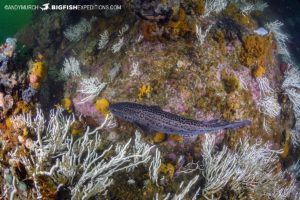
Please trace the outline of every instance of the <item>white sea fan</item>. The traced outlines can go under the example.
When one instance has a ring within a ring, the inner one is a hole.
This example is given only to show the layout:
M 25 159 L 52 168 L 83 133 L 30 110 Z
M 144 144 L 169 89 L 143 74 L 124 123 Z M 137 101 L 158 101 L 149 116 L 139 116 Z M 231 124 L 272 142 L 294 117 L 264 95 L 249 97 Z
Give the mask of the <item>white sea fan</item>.
M 237 159 L 235 155 L 231 153 L 227 147 L 224 147 L 221 152 L 216 152 L 214 148 L 215 142 L 215 135 L 206 134 L 205 141 L 203 145 L 203 152 L 202 150 L 203 156 L 204 166 L 203 175 L 206 181 L 205 186 L 203 189 L 203 195 L 207 197 L 211 196 L 212 200 L 214 198 L 214 194 L 220 191 L 227 185 L 234 175 L 236 171 L 237 167 Z
M 81 40 L 84 34 L 85 34 L 91 31 L 91 22 L 93 22 L 94 19 L 92 17 L 91 21 L 87 21 L 85 18 L 82 18 L 79 22 L 78 24 L 71 26 L 68 27 L 63 33 L 66 38 L 70 41 L 73 42 L 77 42 Z
M 159 171 L 161 164 L 161 154 L 159 150 L 158 149 L 157 147 L 155 154 L 155 155 L 152 160 L 149 168 L 149 175 L 151 180 L 156 183 L 157 186 L 158 184 L 158 177 Z
M 263 96 L 267 96 L 274 93 L 275 91 L 271 88 L 270 83 L 268 78 L 264 77 L 260 77 L 256 79 L 260 90 L 261 95 Z
M 275 95 L 270 95 L 272 96 L 267 96 L 260 99 L 258 103 L 259 108 L 260 106 L 260 111 L 264 113 L 264 114 L 269 116 L 273 118 L 279 116 L 281 109 L 281 107 L 279 103 L 278 102 L 277 97 L 276 99 Z
M 244 15 L 249 15 L 253 10 L 254 12 L 255 8 L 253 4 L 249 3 L 245 3 L 240 9 L 241 9 L 241 13 Z
M 80 64 L 78 60 L 74 57 L 68 57 L 70 58 L 65 58 L 64 63 L 63 62 L 64 67 L 61 71 L 61 74 L 66 77 L 71 76 L 69 75 L 74 76 L 81 76 Z
M 289 98 L 293 105 L 293 109 L 296 116 L 300 116 L 300 72 L 295 66 L 289 65 L 289 69 L 288 70 L 285 74 L 285 79 L 282 85 L 283 90 L 284 88 L 284 93 L 288 95 Z
M 227 0 L 206 0 L 205 3 L 205 11 L 204 16 L 206 17 L 210 15 L 211 13 L 215 13 L 217 14 L 222 11 L 222 10 L 226 8 L 227 4 Z
M 216 136 L 212 135 L 207 135 L 203 147 L 203 157 L 204 161 L 203 170 L 203 174 L 205 178 L 205 186 L 202 191 L 204 196 L 207 199 L 218 199 L 219 192 L 226 188 L 229 189 L 237 194 L 241 194 L 245 190 L 256 195 L 258 197 L 263 197 L 281 199 L 285 199 L 292 195 L 295 190 L 295 179 L 292 175 L 292 182 L 288 182 L 285 177 L 288 172 L 283 171 L 275 173 L 274 172 L 279 161 L 279 155 L 283 152 L 280 150 L 272 150 L 270 144 L 262 144 L 261 140 L 257 140 L 253 145 L 250 142 L 248 137 L 238 143 L 235 148 L 235 152 L 230 150 L 225 146 L 219 151 L 215 150 L 214 147 Z
M 118 41 L 118 42 L 113 45 L 111 50 L 112 50 L 113 53 L 115 53 L 119 52 L 124 44 L 124 37 L 121 37 Z
M 290 61 L 290 55 L 288 51 L 287 42 L 289 38 L 288 38 L 287 34 L 282 31 L 281 28 L 284 24 L 278 20 L 276 20 L 276 21 L 268 23 L 265 25 L 269 31 L 273 33 L 276 41 L 277 43 L 278 54 L 282 55 L 283 57 L 286 61 Z
M 254 6 L 255 10 L 262 11 L 269 6 L 268 5 L 266 2 L 265 2 L 261 0 L 257 0 L 254 4 Z
M 203 44 L 206 37 L 212 26 L 213 25 L 209 25 L 207 29 L 204 31 L 202 31 L 202 28 L 196 24 L 196 36 L 199 43 L 201 45 Z
M 98 43 L 98 48 L 99 50 L 104 49 L 107 44 L 108 44 L 109 40 L 109 33 L 106 29 L 101 35 L 100 33 L 100 39 Z
M 99 153 L 98 149 L 101 144 L 101 140 L 99 131 L 109 126 L 111 118 L 108 114 L 101 125 L 92 131 L 88 126 L 82 136 L 75 138 L 69 133 L 71 126 L 75 121 L 74 115 L 64 117 L 63 110 L 59 108 L 50 112 L 49 120 L 46 119 L 41 110 L 37 109 L 37 116 L 33 118 L 30 113 L 24 114 L 20 116 L 26 124 L 26 125 L 36 136 L 36 140 L 31 150 L 31 158 L 20 156 L 18 158 L 25 166 L 29 176 L 34 183 L 33 190 L 35 190 L 38 199 L 42 199 L 41 187 L 40 183 L 36 178 L 41 175 L 48 176 L 58 185 L 57 191 L 62 186 L 68 187 L 71 191 L 71 200 L 89 199 L 104 192 L 113 182 L 113 176 L 118 172 L 131 170 L 142 164 L 148 164 L 152 157 L 149 151 L 154 147 L 142 141 L 140 132 L 136 132 L 136 138 L 134 142 L 130 139 L 127 143 L 123 144 L 111 145 L 104 149 Z M 158 152 L 154 158 L 156 167 L 160 155 Z M 15 196 L 15 191 L 11 189 L 12 193 L 10 196 Z M 17 157 L 12 152 L 11 157 Z
M 128 23 L 127 25 L 126 23 L 122 28 L 123 29 L 119 30 L 119 34 L 118 35 L 119 37 L 123 37 L 126 32 L 128 31 L 129 27 Z
M 82 79 L 80 85 L 81 83 L 81 89 L 79 90 L 78 91 L 86 95 L 86 97 L 82 99 L 79 103 L 84 103 L 88 101 L 90 101 L 97 97 L 104 88 L 106 87 L 107 83 L 103 82 L 100 82 L 98 78 L 96 77 L 92 77 L 90 78 L 84 78 Z
M 121 64 L 119 63 L 114 63 L 113 66 L 114 67 L 110 70 L 109 75 L 110 81 L 113 82 L 113 81 L 119 73 L 121 68 Z
M 130 76 L 132 77 L 136 76 L 140 76 L 141 74 L 140 70 L 139 69 L 139 62 L 133 62 L 131 69 Z

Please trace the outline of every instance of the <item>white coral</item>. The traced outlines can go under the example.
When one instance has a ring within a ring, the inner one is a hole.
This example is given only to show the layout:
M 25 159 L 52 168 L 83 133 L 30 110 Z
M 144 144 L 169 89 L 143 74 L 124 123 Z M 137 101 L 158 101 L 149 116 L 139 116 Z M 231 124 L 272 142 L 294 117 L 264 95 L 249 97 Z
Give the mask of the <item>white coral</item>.
M 274 93 L 274 90 L 271 88 L 270 83 L 268 78 L 264 77 L 260 77 L 255 80 L 257 80 L 261 95 L 264 96 L 270 95 L 270 94 Z
M 106 87 L 107 83 L 105 82 L 100 82 L 98 78 L 96 77 L 92 77 L 90 78 L 83 78 L 81 81 L 81 89 L 79 90 L 78 91 L 86 95 L 86 97 L 81 100 L 80 103 L 84 103 L 88 101 L 92 100 L 99 95 L 102 90 Z
M 295 126 L 291 131 L 291 140 L 293 145 L 296 146 L 300 146 L 300 121 L 299 116 L 296 120 Z M 300 169 L 299 172 L 300 174 Z
M 152 160 L 149 168 L 149 175 L 151 180 L 156 183 L 157 186 L 158 184 L 158 176 L 161 163 L 161 154 L 159 150 L 157 148 L 155 154 L 155 155 Z
M 241 13 L 244 15 L 249 15 L 253 10 L 254 12 L 255 8 L 253 4 L 249 3 L 245 3 L 240 9 L 241 9 Z
M 119 31 L 119 32 L 118 36 L 121 37 L 123 37 L 126 32 L 128 31 L 129 27 L 128 23 L 127 25 L 126 23 Z
M 106 29 L 101 35 L 100 33 L 100 39 L 98 43 L 98 48 L 99 50 L 104 49 L 107 44 L 108 44 L 109 40 L 109 33 Z
M 124 37 L 121 37 L 118 41 L 118 42 L 113 45 L 111 50 L 112 50 L 113 53 L 116 53 L 120 51 L 124 44 Z
M 196 24 L 196 36 L 199 43 L 201 45 L 203 44 L 206 37 L 212 26 L 213 25 L 208 26 L 208 28 L 204 31 L 202 31 L 202 28 Z
M 236 156 L 229 151 L 227 147 L 223 147 L 222 151 L 216 152 L 214 148 L 215 142 L 215 136 L 207 134 L 205 138 L 205 141 L 203 145 L 203 160 L 204 166 L 203 175 L 206 181 L 205 186 L 203 189 L 203 195 L 208 198 L 209 195 L 213 199 L 215 194 L 222 190 L 226 185 L 231 180 L 234 175 L 236 171 L 237 164 L 236 160 L 237 160 Z
M 267 96 L 262 98 L 259 100 L 258 105 L 260 108 L 261 112 L 265 113 L 264 114 L 274 118 L 275 117 L 276 117 L 280 114 L 281 108 L 280 104 L 278 102 L 277 97 L 276 99 L 275 95 L 270 95 L 272 96 Z
M 60 187 L 64 185 L 70 188 L 73 200 L 82 199 L 88 199 L 105 191 L 107 187 L 113 183 L 113 175 L 120 171 L 128 170 L 132 170 L 139 165 L 148 163 L 151 159 L 150 150 L 154 147 L 142 142 L 140 133 L 136 131 L 136 138 L 133 144 L 130 139 L 125 145 L 119 144 L 115 146 L 112 145 L 102 151 L 102 153 L 98 153 L 98 149 L 101 144 L 101 140 L 99 130 L 109 126 L 111 118 L 107 115 L 103 123 L 98 127 L 91 131 L 88 126 L 82 137 L 76 138 L 69 134 L 71 126 L 75 121 L 74 115 L 68 116 L 64 116 L 61 109 L 51 111 L 49 120 L 47 122 L 42 112 L 38 110 L 37 117 L 33 118 L 31 114 L 25 114 L 21 115 L 29 129 L 38 136 L 32 151 L 31 158 L 23 157 L 19 158 L 26 167 L 34 182 L 37 198 L 43 198 L 40 189 L 40 183 L 36 180 L 38 175 L 50 176 Z M 116 153 L 113 156 L 107 157 L 112 150 Z M 160 154 L 158 153 L 154 159 L 158 162 Z M 53 165 L 49 167 L 49 163 L 53 163 Z M 155 167 L 158 167 L 156 162 Z
M 215 13 L 217 14 L 222 11 L 222 10 L 226 8 L 227 4 L 227 1 L 225 0 L 206 0 L 205 5 L 205 11 L 204 16 L 206 17 L 210 15 L 211 13 Z
M 132 77 L 136 76 L 140 76 L 141 74 L 140 70 L 139 69 L 139 62 L 133 62 L 132 67 L 131 65 L 131 69 L 130 76 Z
M 274 36 L 277 43 L 278 54 L 282 55 L 283 57 L 286 61 L 290 61 L 290 53 L 289 55 L 287 44 L 288 38 L 287 34 L 284 33 L 281 29 L 281 28 L 284 24 L 278 20 L 271 22 L 266 24 L 266 26 L 269 30 L 269 31 L 273 33 Z
M 171 199 L 174 200 L 181 200 L 185 199 L 185 197 L 191 189 L 191 188 L 197 181 L 199 177 L 199 175 L 196 176 L 188 182 L 188 184 L 178 193 L 180 194 L 175 194 L 173 198 Z M 197 196 L 199 191 L 198 192 L 193 196 Z M 181 187 L 180 188 L 181 190 Z
M 224 146 L 221 151 L 217 151 L 214 149 L 215 139 L 215 135 L 206 135 L 206 139 L 203 145 L 203 153 L 204 165 L 203 174 L 206 180 L 205 187 L 203 190 L 203 195 L 208 199 L 218 199 L 220 192 L 226 187 L 226 188 L 236 192 L 237 194 L 241 194 L 242 190 L 247 190 L 257 196 L 272 198 L 285 199 L 291 195 L 295 190 L 295 180 L 287 184 L 288 180 L 284 179 L 287 172 L 282 171 L 275 173 L 276 166 L 279 161 L 279 154 L 283 152 L 279 150 L 272 150 L 269 144 L 264 144 L 258 139 L 254 144 L 250 144 L 249 138 L 247 138 L 242 141 L 235 147 L 235 151 L 231 151 Z
M 88 21 L 84 18 L 82 18 L 79 22 L 78 24 L 71 26 L 68 27 L 63 33 L 66 38 L 70 41 L 72 42 L 76 42 L 80 41 L 84 34 L 85 34 L 91 31 L 91 24 L 94 20 L 92 17 L 91 21 Z
M 72 76 L 81 76 L 80 64 L 78 60 L 74 57 L 69 57 L 71 58 L 65 58 L 64 63 L 63 62 L 64 67 L 61 71 L 62 76 L 67 77 L 71 75 Z
M 285 74 L 285 79 L 282 85 L 282 87 L 289 98 L 293 105 L 293 109 L 296 116 L 300 116 L 300 73 L 298 69 L 295 66 L 289 65 L 289 69 L 288 70 Z

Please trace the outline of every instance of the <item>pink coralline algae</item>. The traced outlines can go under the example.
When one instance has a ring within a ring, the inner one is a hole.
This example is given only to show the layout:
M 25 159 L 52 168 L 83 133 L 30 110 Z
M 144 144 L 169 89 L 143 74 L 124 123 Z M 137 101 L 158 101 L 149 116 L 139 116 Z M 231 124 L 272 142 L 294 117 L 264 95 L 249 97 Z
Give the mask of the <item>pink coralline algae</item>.
M 75 110 L 84 116 L 88 116 L 92 118 L 97 122 L 100 123 L 104 121 L 104 116 L 96 110 L 94 103 L 90 101 L 84 103 L 80 103 L 81 101 L 84 97 L 82 94 L 79 94 L 73 99 L 74 105 Z
M 178 92 L 173 88 L 169 86 L 167 86 L 167 89 L 172 95 L 171 99 L 170 97 L 167 104 L 164 108 L 165 111 L 171 112 L 173 111 L 177 113 L 184 113 L 188 111 L 188 107 L 185 102 L 187 102 L 189 96 L 186 92 L 182 91 L 183 92 Z

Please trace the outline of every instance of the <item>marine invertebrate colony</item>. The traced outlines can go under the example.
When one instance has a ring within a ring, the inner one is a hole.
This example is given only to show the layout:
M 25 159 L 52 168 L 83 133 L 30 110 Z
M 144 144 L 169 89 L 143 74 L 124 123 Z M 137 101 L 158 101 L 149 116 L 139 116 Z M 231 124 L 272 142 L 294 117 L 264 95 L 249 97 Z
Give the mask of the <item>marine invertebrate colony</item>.
M 63 62 L 64 67 L 61 71 L 61 74 L 65 77 L 67 77 L 71 75 L 72 76 L 79 76 L 81 75 L 80 64 L 78 60 L 74 57 L 68 57 L 70 58 L 65 58 L 64 63 Z
M 109 40 L 109 33 L 106 29 L 101 35 L 100 33 L 100 39 L 98 43 L 98 47 L 99 51 L 100 49 L 104 49 L 107 44 L 108 44 Z
M 101 149 L 102 153 L 99 152 L 101 141 L 99 132 L 109 124 L 110 118 L 107 116 L 104 122 L 98 127 L 91 131 L 88 127 L 82 137 L 77 138 L 69 134 L 71 126 L 75 121 L 74 115 L 68 117 L 64 116 L 61 109 L 56 110 L 51 110 L 50 119 L 46 120 L 41 110 L 37 110 L 37 115 L 33 118 L 31 114 L 24 114 L 20 116 L 23 120 L 28 128 L 34 132 L 37 138 L 29 148 L 32 152 L 33 157 L 22 156 L 18 159 L 15 151 L 13 157 L 20 160 L 26 167 L 28 178 L 34 182 L 34 188 L 36 191 L 36 198 L 44 198 L 50 194 L 44 193 L 48 183 L 41 183 L 42 178 L 49 177 L 55 181 L 56 185 L 54 189 L 58 191 L 60 187 L 65 186 L 70 188 L 71 192 L 71 199 L 88 199 L 105 191 L 113 182 L 112 176 L 120 171 L 132 170 L 139 165 L 148 163 L 151 159 L 150 150 L 154 147 L 144 143 L 141 139 L 140 135 L 137 131 L 133 147 L 130 139 L 125 145 L 118 145 L 114 148 L 112 145 L 105 149 Z M 157 170 L 160 164 L 159 152 L 157 149 L 156 155 L 149 169 L 150 170 L 153 181 L 157 182 Z M 111 151 L 115 151 L 115 155 L 108 160 L 103 158 Z M 11 198 L 19 193 L 17 190 L 9 194 Z
M 206 0 L 205 3 L 205 9 L 204 16 L 206 17 L 208 16 L 212 13 L 218 13 L 222 11 L 227 5 L 227 1 L 225 0 Z
M 196 36 L 201 46 L 203 44 L 206 37 L 212 26 L 211 24 L 204 32 L 203 32 L 201 27 L 198 27 L 198 25 L 196 25 Z
M 81 103 L 86 103 L 84 102 L 92 100 L 99 95 L 102 90 L 106 87 L 107 83 L 103 82 L 103 83 L 99 81 L 99 79 L 95 77 L 90 77 L 92 78 L 83 78 L 81 82 L 81 89 L 79 90 L 78 91 L 88 96 L 81 100 Z
M 203 146 L 204 168 L 204 176 L 206 180 L 205 186 L 203 192 L 207 199 L 214 199 L 219 197 L 225 187 L 229 187 L 231 191 L 242 194 L 240 190 L 246 190 L 250 192 L 249 197 L 260 198 L 264 197 L 283 199 L 287 198 L 293 195 L 293 193 L 295 186 L 295 181 L 293 176 L 292 181 L 286 185 L 281 185 L 282 182 L 286 182 L 285 177 L 286 172 L 279 171 L 274 171 L 279 160 L 278 156 L 281 151 L 272 150 L 268 144 L 263 144 L 259 141 L 253 144 L 250 144 L 249 139 L 245 139 L 236 145 L 236 151 L 232 152 L 225 147 L 220 151 L 215 152 L 214 145 L 216 141 L 216 137 L 213 135 L 206 135 L 206 139 Z
M 87 19 L 83 18 L 78 22 L 78 23 L 72 26 L 70 26 L 63 32 L 65 37 L 70 41 L 72 42 L 76 42 L 80 41 L 84 34 L 90 32 L 91 30 L 91 24 L 93 21 L 93 19 L 90 20 L 92 21 L 87 21 Z

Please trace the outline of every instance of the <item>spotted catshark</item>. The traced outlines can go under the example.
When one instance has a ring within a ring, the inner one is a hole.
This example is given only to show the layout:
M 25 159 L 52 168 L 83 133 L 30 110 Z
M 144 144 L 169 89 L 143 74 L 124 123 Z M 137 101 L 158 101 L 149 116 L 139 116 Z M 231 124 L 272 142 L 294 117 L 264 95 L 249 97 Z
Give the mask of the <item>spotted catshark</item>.
M 125 102 L 118 103 L 112 104 L 109 107 L 110 112 L 115 116 L 127 121 L 133 123 L 139 127 L 146 132 L 151 132 L 155 131 L 162 132 L 168 134 L 189 135 L 201 134 L 216 131 L 223 129 L 233 129 L 245 126 L 250 124 L 251 122 L 247 120 L 228 122 L 219 120 L 203 121 L 199 121 L 190 119 L 164 111 L 158 106 L 150 106 L 133 103 Z

